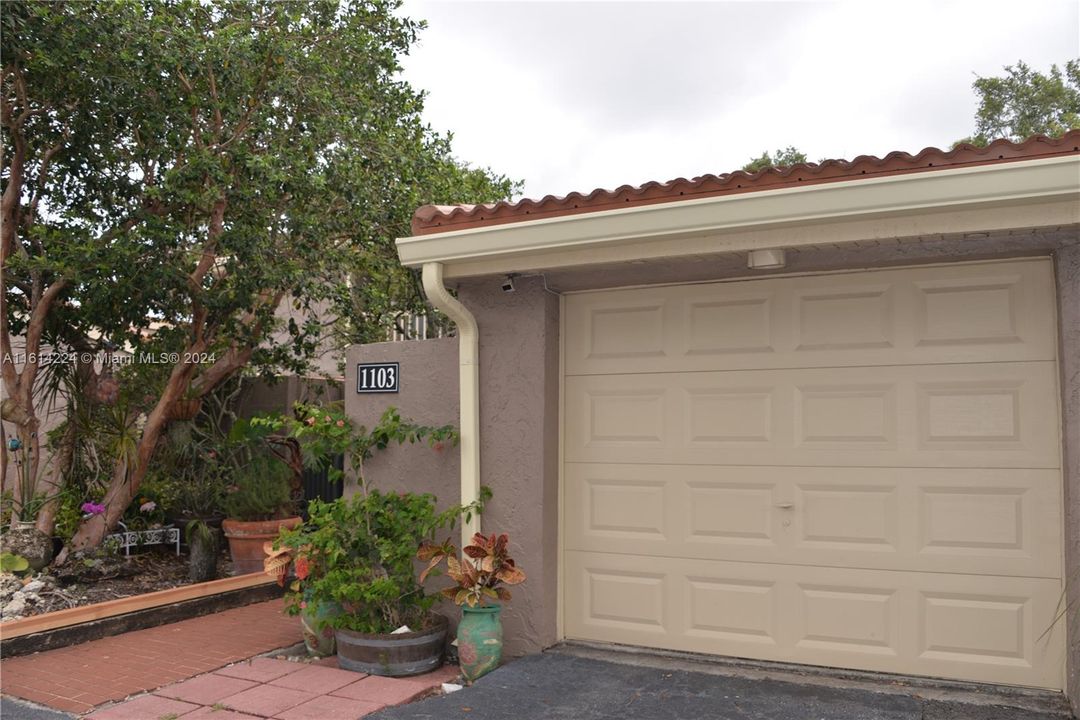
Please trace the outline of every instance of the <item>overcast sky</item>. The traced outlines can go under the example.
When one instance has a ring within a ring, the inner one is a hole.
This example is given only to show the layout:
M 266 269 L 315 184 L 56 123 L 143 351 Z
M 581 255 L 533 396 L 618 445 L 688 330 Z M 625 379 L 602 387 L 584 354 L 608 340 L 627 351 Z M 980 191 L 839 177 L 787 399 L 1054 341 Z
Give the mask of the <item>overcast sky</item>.
M 944 146 L 973 132 L 976 98 L 970 86 L 976 75 L 996 75 L 1020 58 L 1040 71 L 1080 55 L 1080 2 L 1073 0 L 925 2 L 863 0 L 858 2 L 460 2 L 456 0 L 405 0 L 403 13 L 429 23 L 405 65 L 405 78 L 427 93 L 425 117 L 436 129 L 454 132 L 457 157 L 525 181 L 524 196 L 536 197 L 734 170 L 767 149 L 795 145 L 813 160 Z

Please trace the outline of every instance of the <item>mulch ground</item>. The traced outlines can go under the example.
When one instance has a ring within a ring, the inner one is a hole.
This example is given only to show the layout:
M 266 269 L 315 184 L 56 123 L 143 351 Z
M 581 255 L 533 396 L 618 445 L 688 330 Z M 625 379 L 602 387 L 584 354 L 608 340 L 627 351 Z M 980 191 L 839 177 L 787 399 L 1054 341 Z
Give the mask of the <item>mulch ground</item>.
M 40 601 L 26 606 L 25 617 L 164 590 L 191 584 L 188 574 L 188 557 L 185 552 L 177 556 L 172 548 L 152 547 L 122 559 L 121 569 L 116 577 L 83 581 L 77 580 L 69 585 L 61 583 L 47 591 L 39 593 Z M 226 553 L 218 558 L 218 578 L 227 577 L 232 569 Z

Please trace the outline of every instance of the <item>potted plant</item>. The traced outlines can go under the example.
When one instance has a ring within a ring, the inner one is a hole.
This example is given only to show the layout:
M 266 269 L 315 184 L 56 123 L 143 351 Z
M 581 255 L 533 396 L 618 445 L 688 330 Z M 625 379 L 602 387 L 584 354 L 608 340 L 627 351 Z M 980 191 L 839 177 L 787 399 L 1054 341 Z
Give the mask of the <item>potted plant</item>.
M 309 507 L 309 518 L 302 528 L 282 533 L 272 550 L 290 549 L 267 561 L 268 568 L 294 563 L 298 579 L 288 594 L 289 611 L 295 614 L 310 610 L 316 614 L 315 629 L 330 627 L 334 629 L 338 661 L 340 668 L 384 676 L 406 676 L 427 672 L 441 666 L 449 621 L 432 610 L 438 596 L 427 593 L 418 578 L 414 559 L 419 546 L 431 542 L 436 531 L 454 527 L 458 517 L 480 511 L 480 503 L 438 511 L 435 497 L 429 494 L 385 493 L 366 488 L 361 493 L 329 503 L 314 501 Z
M 256 447 L 247 455 L 247 459 L 236 468 L 233 485 L 228 488 L 222 504 L 227 516 L 221 526 L 228 541 L 235 575 L 263 571 L 264 543 L 277 538 L 281 529 L 295 527 L 301 523 L 301 518 L 296 515 L 290 484 L 291 471 L 266 451 Z
M 525 581 L 526 575 L 509 555 L 507 534 L 485 536 L 477 532 L 463 551 L 463 559 L 457 560 L 455 547 L 448 542 L 440 546 L 423 544 L 418 553 L 419 558 L 428 562 L 428 566 L 421 575 L 421 581 L 445 559 L 447 564 L 447 574 L 456 584 L 439 591 L 462 608 L 462 617 L 457 630 L 458 653 L 462 672 L 468 684 L 496 668 L 501 662 L 503 638 L 500 616 L 501 606 L 496 601 L 509 601 L 512 593 L 503 585 L 516 585 Z
M 313 551 L 305 535 L 309 524 L 295 529 L 284 529 L 276 541 L 264 543 L 264 572 L 277 580 L 278 584 L 284 587 L 291 571 L 293 579 L 289 586 L 290 594 L 286 612 L 300 616 L 303 639 L 308 654 L 318 658 L 336 654 L 335 630 L 329 624 L 330 619 L 341 613 L 341 607 L 336 601 L 323 599 L 316 601 L 313 597 L 312 583 L 325 572 L 325 565 Z

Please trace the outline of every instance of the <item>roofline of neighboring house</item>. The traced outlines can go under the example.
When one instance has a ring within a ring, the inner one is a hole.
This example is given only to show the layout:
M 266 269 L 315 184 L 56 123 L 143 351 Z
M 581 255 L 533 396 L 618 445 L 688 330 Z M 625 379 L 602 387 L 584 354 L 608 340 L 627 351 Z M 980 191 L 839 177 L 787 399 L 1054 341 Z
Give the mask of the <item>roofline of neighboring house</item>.
M 1080 222 L 1080 146 L 1080 132 L 1074 131 L 1051 143 L 1058 150 L 1031 158 L 965 164 L 928 170 L 852 176 L 828 182 L 762 189 L 768 192 L 740 192 L 588 212 L 582 212 L 416 235 L 396 241 L 399 255 L 404 265 L 416 268 L 428 263 L 444 264 L 446 278 L 528 271 L 537 269 L 782 247 L 787 248 L 870 239 L 1070 225 Z

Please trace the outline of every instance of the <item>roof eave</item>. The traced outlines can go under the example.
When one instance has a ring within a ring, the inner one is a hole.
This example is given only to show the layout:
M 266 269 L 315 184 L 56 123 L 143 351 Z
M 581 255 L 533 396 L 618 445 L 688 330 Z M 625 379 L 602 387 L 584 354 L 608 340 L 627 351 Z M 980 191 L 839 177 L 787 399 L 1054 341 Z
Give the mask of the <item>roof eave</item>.
M 1080 154 L 1053 157 L 827 183 L 578 214 L 399 238 L 396 245 L 403 264 L 415 268 L 434 261 L 447 266 L 447 276 L 479 273 L 465 269 L 483 267 L 483 274 L 517 271 L 545 266 L 545 259 L 572 252 L 580 258 L 585 250 L 589 262 L 655 257 L 654 242 L 694 238 L 716 238 L 736 234 L 750 238 L 754 231 L 827 223 L 921 215 L 947 218 L 948 210 L 965 211 L 1053 203 L 1057 217 L 1046 224 L 1080 223 Z M 781 245 L 788 248 L 821 243 L 816 237 L 794 234 Z M 775 233 L 758 233 L 761 242 L 777 247 Z M 665 257 L 680 254 L 679 243 L 666 242 Z M 754 250 L 752 239 L 724 250 Z M 700 243 L 689 243 L 686 254 L 700 251 Z M 947 232 L 927 225 L 926 233 Z

